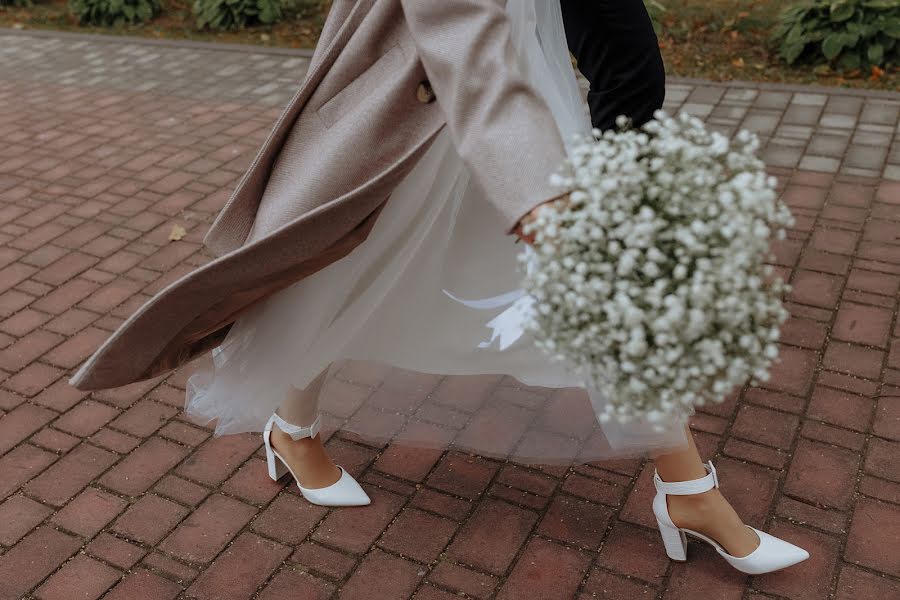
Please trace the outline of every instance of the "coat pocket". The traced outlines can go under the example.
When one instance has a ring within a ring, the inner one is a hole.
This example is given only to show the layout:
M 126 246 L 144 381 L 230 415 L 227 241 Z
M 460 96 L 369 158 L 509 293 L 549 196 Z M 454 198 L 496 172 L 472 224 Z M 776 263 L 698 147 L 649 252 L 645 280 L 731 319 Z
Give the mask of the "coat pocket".
M 375 62 L 324 104 L 316 111 L 327 128 L 331 127 L 349 113 L 382 86 L 390 85 L 391 77 L 402 65 L 404 58 L 403 50 L 399 44 L 395 44 L 385 53 L 378 58 Z

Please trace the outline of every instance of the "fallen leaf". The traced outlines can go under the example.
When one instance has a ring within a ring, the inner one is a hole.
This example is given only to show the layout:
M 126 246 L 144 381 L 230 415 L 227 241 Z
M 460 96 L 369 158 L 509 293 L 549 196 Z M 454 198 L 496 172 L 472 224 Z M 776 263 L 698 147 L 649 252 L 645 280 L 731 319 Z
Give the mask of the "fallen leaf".
M 738 17 L 741 18 L 745 18 L 750 16 L 750 13 L 746 11 L 742 11 L 738 13 Z
M 745 63 L 742 57 L 734 58 L 731 62 L 732 65 L 739 68 L 744 68 L 745 64 Z
M 885 75 L 885 71 L 881 68 L 876 65 L 872 65 L 871 74 L 869 78 L 870 81 L 877 81 L 881 79 Z
M 732 40 L 736 40 L 739 38 L 739 34 L 736 30 L 732 30 L 731 32 L 730 30 L 730 36 Z
M 180 241 L 186 236 L 186 232 L 185 228 L 180 225 L 176 224 L 173 226 L 169 236 L 169 241 Z

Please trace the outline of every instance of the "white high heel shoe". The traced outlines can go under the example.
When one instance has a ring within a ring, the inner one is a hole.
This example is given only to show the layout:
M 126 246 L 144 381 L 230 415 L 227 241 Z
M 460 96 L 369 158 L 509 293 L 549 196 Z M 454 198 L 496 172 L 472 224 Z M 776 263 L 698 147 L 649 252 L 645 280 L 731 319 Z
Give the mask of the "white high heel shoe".
M 652 504 L 666 552 L 670 559 L 678 561 L 686 561 L 687 540 L 686 535 L 699 539 L 714 547 L 718 553 L 734 568 L 744 573 L 752 575 L 767 573 L 785 568 L 806 560 L 810 556 L 807 551 L 790 543 L 748 526 L 759 537 L 759 546 L 747 556 L 737 557 L 730 555 L 715 541 L 704 535 L 694 531 L 677 527 L 670 518 L 666 499 L 666 495 L 690 495 L 699 494 L 720 487 L 714 465 L 710 462 L 705 466 L 709 474 L 701 479 L 678 482 L 663 482 L 657 473 L 653 475 L 657 494 Z
M 266 425 L 263 434 L 269 477 L 276 481 L 289 472 L 294 479 L 301 493 L 306 500 L 313 504 L 334 507 L 365 506 L 371 503 L 370 498 L 354 478 L 340 466 L 341 476 L 333 485 L 322 488 L 311 489 L 302 487 L 296 475 L 281 455 L 271 446 L 271 431 L 275 425 L 294 440 L 315 437 L 319 433 L 321 426 L 321 417 L 317 418 L 315 422 L 309 427 L 301 427 L 288 423 L 277 414 L 273 414 Z

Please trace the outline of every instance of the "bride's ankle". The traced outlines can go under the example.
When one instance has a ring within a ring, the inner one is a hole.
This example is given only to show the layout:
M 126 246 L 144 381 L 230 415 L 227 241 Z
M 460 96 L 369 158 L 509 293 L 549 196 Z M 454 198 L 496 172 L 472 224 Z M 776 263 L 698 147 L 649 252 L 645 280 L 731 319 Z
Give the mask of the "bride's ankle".
M 700 527 L 709 522 L 734 515 L 730 505 L 718 489 L 713 489 L 703 493 L 681 496 L 671 495 L 667 497 L 668 508 L 670 516 L 675 524 L 681 527 L 690 529 Z

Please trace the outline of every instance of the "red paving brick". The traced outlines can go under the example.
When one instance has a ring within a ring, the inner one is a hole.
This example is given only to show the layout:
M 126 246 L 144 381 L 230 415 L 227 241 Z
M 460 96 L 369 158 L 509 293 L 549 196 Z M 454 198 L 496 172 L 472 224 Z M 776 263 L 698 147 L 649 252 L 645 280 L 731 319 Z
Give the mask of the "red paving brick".
M 9 498 L 0 505 L 0 544 L 8 547 L 13 545 L 27 533 L 52 513 L 52 509 L 40 503 L 21 495 L 16 495 Z
M 605 534 L 612 512 L 609 508 L 578 499 L 564 496 L 557 496 L 552 502 L 543 517 L 537 529 L 538 533 L 565 543 L 590 550 L 598 549 Z
M 410 598 L 425 572 L 416 564 L 393 556 L 378 550 L 375 550 L 368 554 L 342 589 L 341 598 L 347 600 L 368 600 L 374 598 Z
M 429 580 L 438 585 L 452 590 L 458 594 L 466 594 L 480 600 L 491 596 L 498 584 L 498 578 L 474 571 L 447 561 L 440 561 L 429 574 Z
M 153 437 L 129 453 L 126 458 L 103 476 L 99 481 L 104 485 L 122 494 L 133 496 L 137 496 L 149 489 L 155 482 L 172 469 L 188 454 L 188 449 L 177 444 Z
M 88 444 L 81 444 L 32 481 L 28 483 L 24 489 L 29 494 L 49 504 L 56 506 L 62 506 L 116 461 L 118 457 L 111 453 Z
M 860 499 L 855 508 L 845 555 L 848 561 L 871 568 L 896 578 L 900 576 L 900 553 L 884 551 L 889 548 L 895 548 L 900 538 L 900 507 L 868 499 Z
M 281 600 L 292 597 L 307 600 L 326 600 L 331 597 L 335 589 L 333 584 L 298 570 L 287 568 L 278 573 L 259 595 L 259 600 Z
M 95 600 L 102 595 L 122 577 L 120 572 L 100 562 L 80 554 L 67 563 L 34 592 L 35 597 L 41 600 L 66 600 L 74 598 L 89 600 Z
M 190 424 L 181 411 L 188 368 L 171 377 L 88 395 L 69 388 L 66 377 L 109 333 L 151 295 L 207 259 L 199 242 L 279 111 L 254 103 L 111 90 L 100 85 L 68 86 L 26 79 L 3 80 L 0 107 L 24 97 L 24 119 L 0 110 L 0 312 L 0 598 L 83 598 L 169 600 L 176 598 L 417 598 L 421 600 L 535 598 L 677 599 L 695 598 L 882 600 L 900 594 L 900 477 L 896 457 L 900 451 L 900 260 L 898 183 L 868 178 L 777 169 L 798 221 L 788 240 L 775 245 L 776 264 L 793 285 L 780 359 L 769 381 L 697 414 L 692 421 L 702 453 L 715 458 L 724 491 L 746 521 L 806 546 L 814 556 L 784 573 L 744 579 L 705 547 L 691 543 L 689 562 L 670 566 L 661 547 L 650 510 L 652 468 L 636 460 L 605 461 L 591 465 L 518 465 L 446 448 L 451 441 L 502 457 L 514 448 L 539 462 L 550 444 L 587 456 L 601 443 L 579 391 L 530 389 L 502 376 L 448 377 L 414 374 L 373 363 L 344 362 L 329 383 L 333 416 L 384 440 L 376 445 L 340 432 L 327 443 L 332 456 L 365 483 L 374 503 L 366 508 L 329 510 L 307 504 L 293 486 L 268 480 L 257 434 L 212 438 L 211 430 Z M 180 243 L 167 240 L 174 222 L 190 232 Z M 432 440 L 429 449 L 408 442 L 419 438 Z
M 87 538 L 92 538 L 127 507 L 127 501 L 103 491 L 93 488 L 88 488 L 72 500 L 52 518 L 52 522 L 57 525 L 67 530 Z
M 458 525 L 454 522 L 416 509 L 405 509 L 387 530 L 379 542 L 379 546 L 385 549 L 427 564 L 435 560 L 444 549 L 456 530 Z
M 534 512 L 518 508 L 505 503 L 491 500 L 484 500 L 463 526 L 448 550 L 447 555 L 455 561 L 473 566 L 481 570 L 497 574 L 504 574 L 527 538 L 529 532 L 538 518 Z
M 250 520 L 256 512 L 254 508 L 238 501 L 221 495 L 216 495 L 210 497 L 183 521 L 159 546 L 162 550 L 187 561 L 196 562 L 209 562 L 219 553 Z
M 819 504 L 844 509 L 848 508 L 852 498 L 857 470 L 860 462 L 858 454 L 841 448 L 804 440 L 798 446 L 789 470 L 785 485 L 785 492 L 800 499 Z
M 261 586 L 291 552 L 289 547 L 259 537 L 249 533 L 244 533 L 206 570 L 202 573 L 188 590 L 188 594 L 201 600 L 208 599 L 216 600 L 248 598 Z
M 794 525 L 778 522 L 770 529 L 773 534 L 803 547 L 809 551 L 811 558 L 796 566 L 797 576 L 792 576 L 792 572 L 785 571 L 754 577 L 754 587 L 762 591 L 800 600 L 815 600 L 828 597 L 837 564 L 839 553 L 839 543 L 836 538 Z
M 312 539 L 346 552 L 360 554 L 369 549 L 382 532 L 398 513 L 403 503 L 403 499 L 395 494 L 376 489 L 370 488 L 367 491 L 372 499 L 372 505 L 347 510 L 330 512 L 313 534 Z
M 139 597 L 145 600 L 173 600 L 181 591 L 181 586 L 146 570 L 140 569 L 128 575 L 106 596 L 104 600 L 131 600 Z
M 0 557 L 0 597 L 4 600 L 18 600 L 37 584 L 54 571 L 80 547 L 80 541 L 76 538 L 47 527 L 41 527 L 28 535 L 12 548 Z
M 166 534 L 170 530 L 188 514 L 188 510 L 172 502 L 154 495 L 145 495 L 132 505 L 116 522 L 112 530 L 117 533 L 135 541 L 151 545 L 158 543 Z
M 297 495 L 283 492 L 269 506 L 256 517 L 252 525 L 254 531 L 288 545 L 296 545 L 302 542 L 322 519 L 327 514 L 327 510 L 323 507 L 313 505 Z
M 836 600 L 882 600 L 900 595 L 900 581 L 889 579 L 863 570 L 850 565 L 846 565 L 842 568 L 837 588 Z
M 145 549 L 107 533 L 101 533 L 88 544 L 85 551 L 90 554 L 124 570 L 131 569 L 146 553 Z

